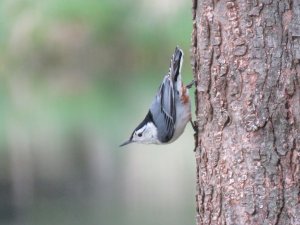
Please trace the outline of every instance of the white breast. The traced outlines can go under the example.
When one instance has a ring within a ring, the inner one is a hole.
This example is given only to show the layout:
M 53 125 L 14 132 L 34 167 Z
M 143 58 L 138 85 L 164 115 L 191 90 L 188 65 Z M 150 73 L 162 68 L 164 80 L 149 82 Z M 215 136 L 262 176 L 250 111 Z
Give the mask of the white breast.
M 190 102 L 186 104 L 177 104 L 176 109 L 176 116 L 175 131 L 173 136 L 171 140 L 169 141 L 172 142 L 174 141 L 183 133 L 187 123 L 188 123 L 191 117 L 191 107 Z

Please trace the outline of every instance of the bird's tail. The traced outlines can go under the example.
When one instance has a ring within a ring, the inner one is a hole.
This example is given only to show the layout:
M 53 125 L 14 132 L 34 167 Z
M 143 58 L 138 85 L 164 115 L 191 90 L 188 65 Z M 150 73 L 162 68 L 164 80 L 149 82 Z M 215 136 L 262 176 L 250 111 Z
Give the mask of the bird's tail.
M 183 51 L 177 46 L 176 45 L 175 51 L 171 59 L 170 69 L 169 74 L 170 72 L 170 75 L 175 82 L 177 82 L 178 77 L 180 74 L 183 58 Z

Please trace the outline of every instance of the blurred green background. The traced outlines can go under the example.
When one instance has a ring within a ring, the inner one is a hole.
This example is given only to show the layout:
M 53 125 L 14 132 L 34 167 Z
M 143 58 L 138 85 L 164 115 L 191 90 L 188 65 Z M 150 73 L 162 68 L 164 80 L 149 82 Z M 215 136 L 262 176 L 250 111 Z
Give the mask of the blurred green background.
M 101 0 L 1 0 L 0 5 L 0 144 L 0 224 L 21 225 L 85 224 L 90 225 L 136 225 L 194 224 L 194 193 L 195 167 L 193 150 L 193 134 L 191 126 L 187 126 L 186 131 L 179 140 L 170 145 L 158 146 L 129 145 L 121 149 L 117 146 L 127 139 L 133 130 L 144 117 L 163 76 L 168 72 L 169 60 L 177 44 L 185 51 L 185 59 L 183 71 L 185 83 L 192 80 L 189 55 L 190 37 L 192 28 L 191 1 L 177 0 L 123 0 L 119 1 Z

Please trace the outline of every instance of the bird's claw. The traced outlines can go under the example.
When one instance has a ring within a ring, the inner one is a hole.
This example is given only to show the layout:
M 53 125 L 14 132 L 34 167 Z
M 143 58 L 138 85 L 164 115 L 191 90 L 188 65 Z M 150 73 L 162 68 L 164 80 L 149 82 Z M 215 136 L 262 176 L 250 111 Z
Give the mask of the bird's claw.
M 190 122 L 192 127 L 195 132 L 196 134 L 198 130 L 198 127 L 196 123 L 197 122 L 193 122 L 190 118 Z
M 189 89 L 194 85 L 196 84 L 195 80 L 193 80 L 185 86 Z

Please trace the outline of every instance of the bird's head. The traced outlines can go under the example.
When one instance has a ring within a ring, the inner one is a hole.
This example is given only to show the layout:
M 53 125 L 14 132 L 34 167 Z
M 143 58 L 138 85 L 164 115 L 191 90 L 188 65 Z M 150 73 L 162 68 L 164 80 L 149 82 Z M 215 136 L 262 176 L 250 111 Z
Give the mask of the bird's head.
M 147 144 L 158 144 L 160 143 L 157 137 L 157 129 L 153 122 L 148 122 L 144 124 L 140 124 L 133 132 L 130 138 L 122 144 L 119 146 L 123 146 L 134 142 L 138 143 Z

